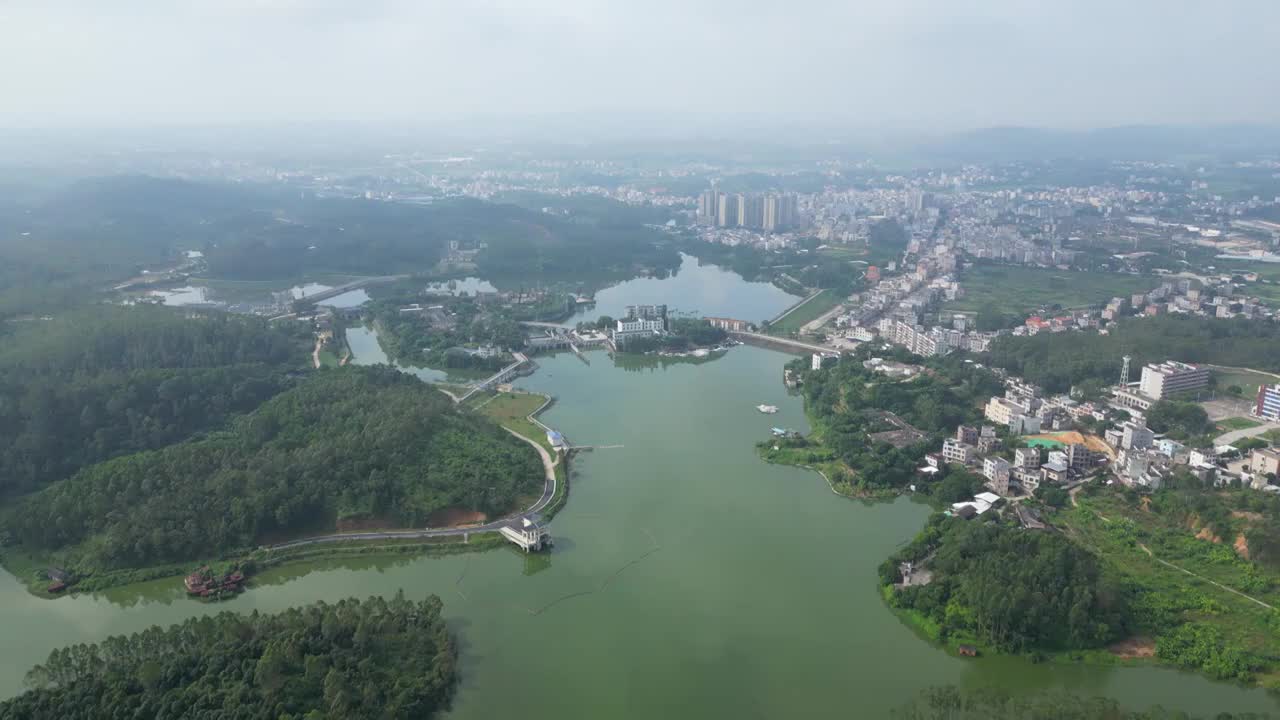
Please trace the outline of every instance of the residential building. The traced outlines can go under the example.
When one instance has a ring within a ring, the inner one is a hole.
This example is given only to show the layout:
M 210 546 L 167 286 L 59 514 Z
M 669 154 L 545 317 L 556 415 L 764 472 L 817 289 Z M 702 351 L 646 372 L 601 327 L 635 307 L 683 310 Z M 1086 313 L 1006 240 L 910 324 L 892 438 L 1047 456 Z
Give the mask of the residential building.
M 977 446 L 979 454 L 986 454 L 1001 447 L 1002 442 L 996 432 L 994 427 L 985 425 L 980 428 Z
M 1154 433 L 1144 425 L 1130 421 L 1122 424 L 1122 436 L 1120 445 L 1124 450 L 1146 449 L 1152 447 L 1154 439 Z
M 942 455 L 945 461 L 949 463 L 968 464 L 973 461 L 975 454 L 975 449 L 972 445 L 953 439 L 947 439 L 944 443 L 942 449 Z
M 1207 449 L 1194 449 L 1189 452 L 1188 463 L 1193 467 L 1212 467 L 1216 466 L 1216 454 L 1214 450 L 1205 448 Z
M 1204 387 L 1208 384 L 1209 369 L 1175 361 L 1167 361 L 1159 364 L 1147 364 L 1143 369 L 1140 384 L 1140 392 L 1153 399 L 1159 400 L 1178 393 L 1193 391 Z
M 1166 456 L 1172 458 L 1185 449 L 1184 445 L 1168 438 L 1161 438 L 1155 442 L 1155 447 L 1157 451 Z
M 1038 448 L 1033 447 L 1015 448 L 1014 455 L 1014 465 L 1020 468 L 1029 469 L 1038 469 L 1040 465 L 1040 452 Z
M 1041 466 L 1042 482 L 1061 485 L 1067 483 L 1069 479 L 1069 469 L 1067 465 L 1061 462 L 1051 461 Z
M 1068 446 L 1067 453 L 1069 468 L 1077 473 L 1084 474 L 1100 463 L 1103 458 L 1102 454 L 1091 450 L 1082 444 L 1073 444 Z
M 1118 428 L 1109 428 L 1104 431 L 1104 441 L 1113 448 L 1117 448 L 1121 447 L 1124 433 L 1122 429 Z
M 979 436 L 978 428 L 971 426 L 961 425 L 957 428 L 956 435 L 956 440 L 962 443 L 973 445 L 977 443 Z
M 1269 474 L 1276 475 L 1280 475 L 1280 450 L 1270 448 L 1253 450 L 1249 459 L 1249 467 L 1251 472 L 1264 475 Z
M 710 325 L 727 331 L 740 332 L 749 332 L 752 327 L 751 323 L 747 321 L 728 318 L 708 317 L 704 318 Z
M 998 494 L 1003 496 L 1008 494 L 1011 469 L 1009 462 L 1003 458 L 997 457 L 989 457 L 984 460 L 983 467 L 983 475 L 989 480 L 988 485 Z
M 1034 493 L 1038 488 L 1042 480 L 1041 471 L 1039 467 L 1033 469 L 1017 467 L 1012 470 L 1012 476 L 1023 488 L 1027 493 Z
M 1012 416 L 1029 413 L 1030 409 L 1026 406 L 1002 397 L 992 397 L 984 408 L 984 417 L 996 424 L 1008 427 Z
M 1025 434 L 1029 435 L 1033 435 L 1041 431 L 1041 421 L 1039 417 L 1030 415 L 1020 414 L 1011 416 L 1008 426 L 1010 433 L 1017 435 Z

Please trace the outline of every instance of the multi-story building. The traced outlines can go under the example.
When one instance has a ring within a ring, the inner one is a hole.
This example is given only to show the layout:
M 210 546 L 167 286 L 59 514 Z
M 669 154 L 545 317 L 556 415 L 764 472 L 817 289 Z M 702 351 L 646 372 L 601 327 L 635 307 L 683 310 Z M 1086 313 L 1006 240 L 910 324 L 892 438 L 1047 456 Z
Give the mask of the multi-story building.
M 971 445 L 964 442 L 953 439 L 948 439 L 944 441 L 942 449 L 942 455 L 944 460 L 949 463 L 968 464 L 975 458 L 975 448 Z
M 717 198 L 717 205 L 716 224 L 720 227 L 736 227 L 738 216 L 738 196 L 720 193 Z
M 957 426 L 955 439 L 959 442 L 971 445 L 977 444 L 979 436 L 979 431 L 976 427 L 964 425 Z
M 616 333 L 621 334 L 662 332 L 665 328 L 665 324 L 663 320 L 657 319 L 630 318 L 616 321 Z
M 1146 426 L 1133 422 L 1125 422 L 1122 426 L 1122 433 L 1120 445 L 1124 450 L 1140 450 L 1152 447 L 1154 439 L 1154 433 Z
M 1100 463 L 1103 457 L 1102 454 L 1091 450 L 1082 444 L 1073 444 L 1068 446 L 1067 453 L 1068 465 L 1070 469 L 1079 473 L 1085 473 Z
M 1280 421 L 1280 384 L 1261 385 L 1258 392 L 1254 412 L 1259 417 L 1275 422 Z
M 668 312 L 666 304 L 642 304 L 640 305 L 632 305 L 626 306 L 627 319 L 660 320 L 665 323 Z
M 1264 449 L 1256 449 L 1252 451 L 1249 460 L 1250 471 L 1257 474 L 1263 474 L 1280 475 L 1280 451 L 1269 448 Z
M 1026 469 L 1037 469 L 1040 465 L 1040 452 L 1038 448 L 1033 447 L 1015 448 L 1014 455 L 1014 466 Z
M 1140 391 L 1145 395 L 1156 400 L 1162 399 L 1174 394 L 1192 391 L 1205 387 L 1208 383 L 1209 369 L 1175 361 L 1167 361 L 1159 364 L 1148 364 L 1143 368 L 1140 384 Z
M 992 397 L 984 409 L 984 417 L 999 425 L 1008 427 L 1012 418 L 1017 415 L 1024 415 L 1029 413 L 1030 409 L 1026 406 L 1002 397 Z
M 707 317 L 705 319 L 710 325 L 727 331 L 746 332 L 750 331 L 752 326 L 750 322 L 746 321 L 729 318 Z
M 1009 462 L 1003 458 L 997 457 L 989 457 L 984 460 L 983 467 L 983 475 L 988 479 L 990 487 L 999 495 L 1008 495 L 1011 467 Z
M 1011 434 L 1018 435 L 1032 435 L 1041 432 L 1041 419 L 1037 416 L 1018 413 L 1010 416 L 1008 427 Z
M 1054 484 L 1065 484 L 1069 479 L 1069 468 L 1066 463 L 1054 460 L 1047 463 L 1041 466 L 1042 480 L 1044 482 Z

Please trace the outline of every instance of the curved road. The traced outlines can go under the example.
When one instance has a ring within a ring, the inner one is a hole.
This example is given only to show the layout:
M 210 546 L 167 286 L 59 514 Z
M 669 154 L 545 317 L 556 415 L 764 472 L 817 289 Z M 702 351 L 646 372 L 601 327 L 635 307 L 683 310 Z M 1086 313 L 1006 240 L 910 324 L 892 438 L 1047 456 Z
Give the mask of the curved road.
M 512 518 L 541 511 L 549 504 L 556 494 L 557 482 L 555 472 L 556 461 L 552 459 L 547 450 L 535 441 L 507 428 L 503 428 L 513 435 L 528 443 L 538 451 L 544 467 L 545 479 L 543 492 L 538 501 L 522 512 L 480 525 L 452 528 L 388 531 L 378 531 L 343 533 L 305 538 L 272 545 L 264 546 L 266 550 L 285 549 L 332 542 L 398 539 L 419 539 L 435 537 L 460 536 L 472 533 L 498 530 Z

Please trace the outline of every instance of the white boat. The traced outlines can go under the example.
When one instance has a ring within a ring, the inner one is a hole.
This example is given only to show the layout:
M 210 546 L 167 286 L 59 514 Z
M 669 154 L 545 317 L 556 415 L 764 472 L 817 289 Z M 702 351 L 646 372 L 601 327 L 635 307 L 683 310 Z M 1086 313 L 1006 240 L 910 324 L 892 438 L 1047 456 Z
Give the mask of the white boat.
M 773 414 L 777 412 L 778 408 L 777 406 L 761 404 L 762 405 L 758 405 L 756 409 L 760 412 L 766 414 Z

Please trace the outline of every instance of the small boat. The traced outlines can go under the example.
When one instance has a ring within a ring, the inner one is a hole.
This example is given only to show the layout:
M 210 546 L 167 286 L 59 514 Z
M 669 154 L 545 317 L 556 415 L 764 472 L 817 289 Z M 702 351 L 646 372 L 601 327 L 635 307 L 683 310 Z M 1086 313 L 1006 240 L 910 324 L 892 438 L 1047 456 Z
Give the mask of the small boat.
M 755 408 L 760 412 L 766 414 L 773 414 L 778 412 L 778 407 L 771 405 L 761 404 Z

